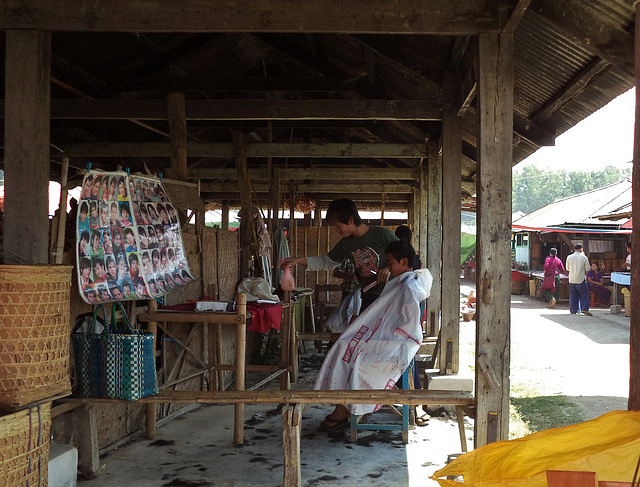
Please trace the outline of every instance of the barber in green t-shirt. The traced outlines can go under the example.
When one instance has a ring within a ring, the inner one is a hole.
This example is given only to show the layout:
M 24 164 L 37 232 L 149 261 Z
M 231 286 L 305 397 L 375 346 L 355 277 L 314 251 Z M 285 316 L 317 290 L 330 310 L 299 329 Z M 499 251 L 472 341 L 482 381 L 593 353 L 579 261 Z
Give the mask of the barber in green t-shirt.
M 284 259 L 281 265 L 294 265 L 299 264 L 307 266 L 307 271 L 332 270 L 346 260 L 353 261 L 357 278 L 362 287 L 362 299 L 361 312 L 373 302 L 380 294 L 389 276 L 385 252 L 390 243 L 398 240 L 394 233 L 389 229 L 367 225 L 362 222 L 355 203 L 347 198 L 331 201 L 327 211 L 326 218 L 329 225 L 333 225 L 342 238 L 326 255 L 317 257 L 296 257 Z

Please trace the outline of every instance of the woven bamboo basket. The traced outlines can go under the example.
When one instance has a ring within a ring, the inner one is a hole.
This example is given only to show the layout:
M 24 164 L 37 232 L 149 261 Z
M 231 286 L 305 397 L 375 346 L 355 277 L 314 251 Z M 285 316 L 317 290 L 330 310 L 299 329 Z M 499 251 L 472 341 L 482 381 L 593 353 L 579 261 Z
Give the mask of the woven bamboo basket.
M 71 266 L 38 265 L 34 266 L 2 265 L 0 269 L 0 410 L 12 411 L 57 395 L 67 395 L 71 393 L 69 366 L 70 330 L 69 326 L 71 271 Z
M 50 414 L 50 403 L 44 403 L 40 405 L 5 416 L 0 416 L 0 478 L 4 487 L 47 487 L 48 481 L 49 440 L 51 423 Z

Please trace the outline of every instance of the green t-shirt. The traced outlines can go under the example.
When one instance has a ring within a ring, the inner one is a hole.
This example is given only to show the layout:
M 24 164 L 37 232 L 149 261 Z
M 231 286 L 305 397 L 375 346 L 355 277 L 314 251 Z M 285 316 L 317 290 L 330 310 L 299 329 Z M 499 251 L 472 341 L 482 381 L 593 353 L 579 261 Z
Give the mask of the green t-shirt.
M 372 227 L 361 237 L 353 237 L 353 236 L 342 238 L 327 255 L 333 262 L 342 262 L 348 259 L 354 263 L 356 271 L 356 275 L 362 287 L 363 293 L 370 293 L 379 294 L 384 286 L 384 284 L 375 285 L 368 289 L 366 287 L 377 280 L 377 270 L 386 267 L 387 263 L 385 252 L 390 243 L 399 240 L 391 230 L 381 227 Z

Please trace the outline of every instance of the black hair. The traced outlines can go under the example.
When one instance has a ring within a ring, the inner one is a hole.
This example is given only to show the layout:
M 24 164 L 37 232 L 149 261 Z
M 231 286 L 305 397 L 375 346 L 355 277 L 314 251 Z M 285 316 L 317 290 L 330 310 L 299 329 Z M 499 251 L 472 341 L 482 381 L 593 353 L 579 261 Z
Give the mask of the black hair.
M 91 262 L 88 258 L 84 257 L 83 256 L 80 260 L 80 265 L 79 263 L 80 270 L 82 270 L 86 268 L 91 268 Z
M 402 258 L 406 258 L 409 266 L 413 270 L 416 266 L 416 260 L 417 260 L 415 251 L 411 244 L 400 240 L 391 243 L 386 250 L 386 254 L 390 255 L 398 262 L 400 262 Z
M 556 256 L 557 254 L 557 249 L 555 248 L 551 248 L 549 252 L 551 256 Z
M 139 262 L 138 256 L 134 253 L 130 253 L 132 254 L 129 254 L 129 264 L 131 265 L 132 262 L 140 263 Z
M 80 240 L 84 240 L 89 243 L 90 237 L 89 231 L 85 230 L 84 229 L 81 233 Z
M 362 223 L 361 217 L 359 215 L 357 207 L 353 201 L 347 198 L 343 198 L 341 199 L 333 200 L 329 205 L 326 215 L 326 219 L 329 224 L 332 225 L 339 222 L 345 224 L 349 224 L 349 220 L 353 218 L 353 222 L 356 226 L 360 226 Z
M 398 238 L 400 240 L 405 242 L 410 243 L 412 238 L 412 232 L 410 228 L 408 226 L 404 225 L 400 225 L 395 229 L 395 234 Z
M 83 201 L 80 207 L 80 213 L 84 213 L 88 214 L 89 209 L 86 201 Z

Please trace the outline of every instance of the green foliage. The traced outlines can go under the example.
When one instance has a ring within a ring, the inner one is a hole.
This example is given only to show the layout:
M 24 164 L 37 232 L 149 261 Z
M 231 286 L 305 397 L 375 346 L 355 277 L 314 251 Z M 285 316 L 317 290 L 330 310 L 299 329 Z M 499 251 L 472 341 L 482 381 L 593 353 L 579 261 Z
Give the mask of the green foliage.
M 541 169 L 535 166 L 527 166 L 522 171 L 513 170 L 512 175 L 512 212 L 522 211 L 527 214 L 557 200 L 604 186 L 631 176 L 631 169 L 622 170 L 612 166 L 608 166 L 601 171 L 593 172 L 557 172 Z

